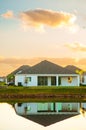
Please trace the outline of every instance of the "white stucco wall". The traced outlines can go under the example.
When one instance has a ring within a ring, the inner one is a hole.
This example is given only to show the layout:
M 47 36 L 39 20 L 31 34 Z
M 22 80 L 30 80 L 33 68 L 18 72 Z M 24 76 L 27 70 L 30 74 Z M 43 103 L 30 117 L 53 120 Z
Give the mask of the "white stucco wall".
M 23 75 L 25 74 L 22 75 L 18 74 L 20 75 L 15 75 L 15 85 L 18 85 L 18 82 L 22 82 L 20 83 L 24 86 L 37 86 L 37 75 Z M 26 77 L 30 77 L 31 79 L 32 80 L 27 82 L 29 83 L 25 83 L 25 79 Z
M 63 76 L 61 74 L 60 78 L 61 76 L 61 82 L 60 86 L 79 86 L 80 83 L 78 82 L 80 82 L 79 77 L 80 76 L 76 76 L 72 75 L 66 76 L 67 75 Z M 71 76 L 72 77 L 72 81 L 70 82 L 68 82 L 68 77 Z
M 25 115 L 24 108 L 25 104 L 24 106 L 24 102 L 23 105 L 19 106 L 18 107 L 18 103 L 16 103 L 14 107 L 15 107 L 15 111 L 20 115 Z
M 22 75 L 15 75 L 15 85 L 18 85 L 18 82 L 21 82 L 23 86 L 24 82 L 24 76 Z
M 21 115 L 26 115 L 33 114 L 37 113 L 37 103 L 22 103 L 21 106 L 18 106 L 18 103 L 15 104 L 15 109 L 18 114 Z
M 23 74 L 19 74 L 15 75 L 15 85 L 17 86 L 19 81 L 20 82 L 21 82 L 23 86 L 38 86 L 38 76 L 48 76 L 48 86 L 51 86 L 51 76 L 56 76 L 57 78 L 56 79 L 58 80 L 58 76 L 53 74 L 36 74 L 38 75 L 34 74 L 25 74 L 27 75 Z M 29 81 L 26 85 L 25 81 L 25 77 L 31 77 L 31 81 Z M 58 85 L 58 81 L 55 82 L 57 83 L 56 87 Z
M 55 111 L 50 112 L 46 111 L 48 112 L 44 111 L 46 112 L 40 112 L 42 111 L 38 112 L 38 103 L 22 103 L 21 106 L 20 105 L 19 107 L 17 102 L 15 105 L 15 111 L 18 113 L 16 114 L 23 115 L 38 114 L 68 114 L 79 113 L 80 111 L 80 107 L 79 103 L 55 103 L 56 105 L 55 106 L 55 110 L 57 111 L 53 112 Z M 68 112 L 67 109 L 68 111 L 69 107 L 68 105 L 70 105 L 70 109 Z M 62 110 L 66 110 L 66 111 L 64 111 Z
M 60 86 L 75 86 L 79 86 L 80 82 L 80 79 L 78 75 L 68 74 L 70 75 L 65 74 L 59 75 L 54 74 L 56 75 L 52 74 L 36 74 L 38 75 L 34 74 L 26 74 L 28 75 L 22 74 L 17 74 L 19 75 L 15 75 L 15 85 L 18 85 L 18 82 L 22 82 L 20 83 L 24 86 L 38 86 L 38 76 L 47 76 L 48 78 L 48 86 L 51 86 L 51 76 L 56 76 L 56 86 L 59 86 L 58 83 L 58 77 L 61 77 L 61 82 Z M 31 79 L 32 80 L 27 82 L 29 83 L 25 83 L 25 77 L 30 77 Z M 68 77 L 71 76 L 72 77 L 72 81 L 70 84 L 68 81 Z M 86 78 L 85 76 L 85 80 L 86 82 Z

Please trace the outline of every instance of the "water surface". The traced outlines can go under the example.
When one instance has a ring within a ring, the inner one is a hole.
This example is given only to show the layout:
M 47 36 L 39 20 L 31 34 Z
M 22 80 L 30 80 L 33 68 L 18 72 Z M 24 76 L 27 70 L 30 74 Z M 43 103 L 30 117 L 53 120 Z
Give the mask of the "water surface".
M 75 116 L 70 117 L 59 122 L 54 122 L 53 124 L 46 126 L 46 127 L 36 122 L 34 122 L 34 121 L 23 117 L 17 114 L 16 113 L 12 105 L 5 103 L 0 103 L 0 130 L 37 130 L 35 129 L 40 130 L 58 130 L 56 129 L 61 130 L 86 130 L 86 115 L 84 114 L 85 115 L 81 114 L 81 113 Z

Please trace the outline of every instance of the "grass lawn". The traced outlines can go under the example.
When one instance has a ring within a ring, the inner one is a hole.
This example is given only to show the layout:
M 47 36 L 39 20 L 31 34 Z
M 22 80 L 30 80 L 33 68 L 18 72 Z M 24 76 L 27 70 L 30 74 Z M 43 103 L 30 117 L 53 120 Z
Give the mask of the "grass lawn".
M 34 102 L 38 101 L 39 102 L 52 101 L 56 102 L 54 101 L 71 101 L 69 102 L 73 101 L 71 102 L 76 101 L 86 101 L 86 86 L 74 87 L 68 87 L 64 86 L 64 87 L 59 86 L 59 87 L 54 86 L 50 87 L 45 86 L 35 87 L 36 86 L 30 87 L 15 87 L 9 86 L 6 88 L 4 87 L 0 88 L 0 102 L 12 102 L 10 101 L 17 102 Z
M 30 93 L 35 94 L 47 94 L 45 93 L 54 94 L 86 94 L 86 86 L 82 87 L 84 86 L 76 87 L 78 86 L 74 87 L 70 86 L 71 87 L 63 86 L 65 87 L 58 86 L 60 87 L 52 86 L 51 87 L 45 86 L 41 86 L 37 87 L 39 86 L 27 87 L 21 87 L 10 86 L 6 87 L 2 87 L 0 90 L 0 93 L 7 94 L 5 93 L 13 94 L 11 93 L 16 94 L 32 94 Z

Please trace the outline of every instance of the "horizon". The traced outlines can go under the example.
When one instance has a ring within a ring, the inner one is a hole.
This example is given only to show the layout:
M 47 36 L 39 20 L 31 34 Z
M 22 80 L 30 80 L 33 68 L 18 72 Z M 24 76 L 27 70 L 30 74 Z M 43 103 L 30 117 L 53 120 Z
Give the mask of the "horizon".
M 43 59 L 50 59 L 50 61 L 54 62 L 59 65 L 64 66 L 71 64 L 72 64 L 79 67 L 84 70 L 86 70 L 86 35 L 85 37 L 86 31 L 86 13 L 85 0 L 78 0 L 80 1 L 74 0 L 65 0 L 53 0 L 44 0 L 38 1 L 40 0 L 34 0 L 34 2 L 31 0 L 16 0 L 14 1 L 10 0 L 6 0 L 8 1 L 2 0 L 4 1 L 0 1 L 0 76 L 4 76 L 8 74 L 20 66 L 24 64 L 34 64 Z

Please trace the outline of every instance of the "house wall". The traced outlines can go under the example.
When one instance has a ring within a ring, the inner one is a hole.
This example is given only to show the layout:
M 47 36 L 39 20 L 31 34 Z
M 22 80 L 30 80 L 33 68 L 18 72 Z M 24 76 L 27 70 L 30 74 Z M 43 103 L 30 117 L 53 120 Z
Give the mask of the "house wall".
M 17 74 L 19 75 L 15 75 L 15 85 L 18 86 L 18 82 L 22 82 L 20 83 L 24 86 L 38 86 L 38 76 L 48 76 L 48 86 L 51 86 L 51 76 L 56 76 L 56 79 L 58 80 L 58 76 L 57 75 L 49 74 L 51 75 L 45 74 L 40 74 L 36 75 L 30 74 L 31 75 L 27 74 L 26 75 L 22 74 Z M 26 76 L 27 77 L 31 77 L 31 81 L 29 81 L 26 85 L 25 80 Z M 57 84 L 56 84 L 57 87 L 59 85 Z M 58 83 L 58 81 L 55 81 L 57 82 Z
M 80 77 L 74 76 L 69 75 L 72 77 L 72 81 L 70 82 L 68 81 L 68 77 L 70 76 L 61 76 L 61 82 L 60 86 L 79 86 L 79 81 L 80 83 L 79 78 Z
M 37 76 L 35 75 L 16 75 L 15 78 L 15 85 L 19 86 L 18 85 L 18 82 L 21 82 L 22 86 L 37 86 Z M 31 81 L 28 81 L 26 84 L 25 82 L 25 78 L 31 78 Z
M 45 114 L 73 114 L 81 112 L 80 111 L 80 107 L 79 103 L 55 103 L 55 109 L 56 111 L 55 112 L 53 111 L 50 112 L 50 111 L 45 112 L 47 111 L 42 111 L 38 112 L 38 105 L 39 103 L 21 103 L 23 104 L 20 106 L 19 107 L 17 102 L 15 105 L 15 111 L 20 115 L 24 115 L 37 114 L 37 115 L 42 114 L 42 115 Z M 43 109 L 41 110 L 45 109 L 43 110 L 47 109 L 47 103 L 40 103 L 41 105 L 41 108 L 43 104 Z M 53 101 L 51 104 L 52 106 Z
M 18 85 L 18 82 L 22 82 L 20 83 L 24 86 L 38 86 L 38 76 L 47 76 L 48 78 L 48 86 L 51 86 L 51 76 L 56 76 L 56 86 L 74 86 L 79 86 L 80 82 L 79 76 L 77 75 L 69 74 L 71 75 L 64 74 L 60 75 L 52 74 L 36 74 L 38 75 L 34 74 L 29 74 L 31 75 L 27 74 L 28 75 L 21 74 L 17 74 L 19 75 L 15 75 L 15 85 Z M 68 77 L 71 76 L 72 77 L 72 81 L 70 84 L 68 81 Z M 31 78 L 31 80 L 26 83 L 25 84 L 25 80 L 26 76 L 27 78 Z M 61 77 L 61 84 L 59 85 L 58 82 L 58 77 Z
M 26 115 L 33 114 L 37 113 L 37 103 L 22 103 L 21 106 L 18 106 L 18 103 L 15 104 L 15 109 L 18 114 L 21 115 Z

